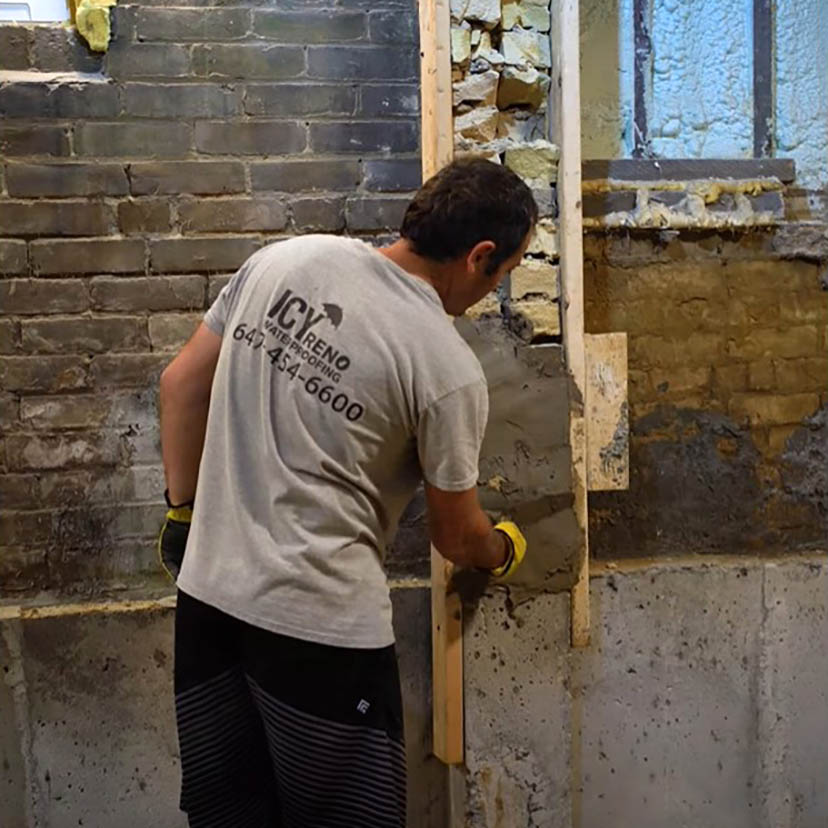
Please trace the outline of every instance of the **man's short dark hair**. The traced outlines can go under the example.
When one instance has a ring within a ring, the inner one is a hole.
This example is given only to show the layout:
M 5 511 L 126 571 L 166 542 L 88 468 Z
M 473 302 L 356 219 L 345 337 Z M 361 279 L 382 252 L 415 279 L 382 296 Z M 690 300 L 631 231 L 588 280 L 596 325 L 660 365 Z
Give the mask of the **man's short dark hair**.
M 466 253 L 480 241 L 491 240 L 497 245 L 490 258 L 488 272 L 493 275 L 501 264 L 516 253 L 525 237 L 537 221 L 538 208 L 530 189 L 513 171 L 501 165 L 479 158 L 453 161 L 421 186 L 407 210 L 401 228 L 401 236 L 408 240 L 417 254 L 436 261 L 449 261 Z

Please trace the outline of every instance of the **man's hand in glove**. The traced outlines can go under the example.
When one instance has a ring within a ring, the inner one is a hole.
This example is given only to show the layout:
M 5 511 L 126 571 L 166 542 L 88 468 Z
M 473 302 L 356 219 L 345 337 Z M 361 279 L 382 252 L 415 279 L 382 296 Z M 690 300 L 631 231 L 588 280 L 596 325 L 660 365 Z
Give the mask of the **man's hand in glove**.
M 508 544 L 507 558 L 501 566 L 491 569 L 490 574 L 496 581 L 501 582 L 508 580 L 519 567 L 525 556 L 527 548 L 526 539 L 516 524 L 510 521 L 503 521 L 494 525 L 494 530 L 501 533 L 506 537 Z
M 171 579 L 175 581 L 179 575 L 183 560 L 192 517 L 193 502 L 176 505 L 171 504 L 167 491 L 164 497 L 167 503 L 168 510 L 158 538 L 158 553 L 161 564 Z
M 491 583 L 504 583 L 518 568 L 526 555 L 527 543 L 520 529 L 514 523 L 505 521 L 495 525 L 494 529 L 506 536 L 507 556 L 502 565 L 493 569 L 454 569 L 448 587 L 448 593 L 457 592 L 465 605 L 476 605 Z

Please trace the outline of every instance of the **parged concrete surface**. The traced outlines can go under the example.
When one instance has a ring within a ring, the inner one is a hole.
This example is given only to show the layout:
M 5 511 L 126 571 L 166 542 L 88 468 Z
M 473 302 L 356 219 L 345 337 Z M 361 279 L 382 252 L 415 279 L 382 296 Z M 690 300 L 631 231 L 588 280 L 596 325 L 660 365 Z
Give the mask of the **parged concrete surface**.
M 611 570 L 591 581 L 593 640 L 588 650 L 568 649 L 568 595 L 542 596 L 513 608 L 504 591 L 485 596 L 468 622 L 465 651 L 468 779 L 467 826 L 471 828 L 812 828 L 826 825 L 828 798 L 823 781 L 828 755 L 828 628 L 824 597 L 828 588 L 828 564 L 823 556 L 768 561 L 730 559 L 701 566 L 696 561 Z
M 823 778 L 828 758 L 828 562 L 823 555 L 783 559 L 698 558 L 647 565 L 629 561 L 603 570 L 591 580 L 593 639 L 589 649 L 574 652 L 568 646 L 569 596 L 543 594 L 516 603 L 503 587 L 486 595 L 465 615 L 466 783 L 464 828 L 824 828 L 828 804 Z M 177 809 L 178 768 L 171 693 L 172 610 L 150 601 L 66 611 L 57 606 L 23 612 L 0 607 L 0 764 L 0 824 L 5 828 L 184 826 Z M 405 700 L 410 779 L 409 828 L 448 828 L 447 772 L 431 755 L 431 721 L 429 593 L 427 587 L 411 583 L 394 591 L 395 619 Z
M 78 612 L 78 605 L 26 611 L 20 619 L 11 608 L 0 608 L 0 662 L 3 668 L 0 690 L 0 827 L 7 828 L 183 828 L 187 822 L 178 809 L 179 761 L 172 694 L 173 612 L 170 601 L 99 605 L 94 611 Z M 402 588 L 394 591 L 399 657 L 405 703 L 410 783 L 410 824 L 419 828 L 443 828 L 446 818 L 446 770 L 431 754 L 431 693 L 429 591 L 424 588 Z

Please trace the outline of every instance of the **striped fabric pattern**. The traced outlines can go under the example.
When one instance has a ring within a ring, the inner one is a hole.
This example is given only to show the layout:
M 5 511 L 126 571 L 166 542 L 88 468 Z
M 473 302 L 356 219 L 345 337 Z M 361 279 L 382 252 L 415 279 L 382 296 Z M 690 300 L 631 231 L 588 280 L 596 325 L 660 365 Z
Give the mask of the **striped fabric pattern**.
M 239 667 L 233 667 L 175 696 L 183 774 L 181 808 L 187 812 L 191 828 L 406 828 L 406 764 L 404 744 L 380 729 L 331 721 L 291 707 L 265 691 Z

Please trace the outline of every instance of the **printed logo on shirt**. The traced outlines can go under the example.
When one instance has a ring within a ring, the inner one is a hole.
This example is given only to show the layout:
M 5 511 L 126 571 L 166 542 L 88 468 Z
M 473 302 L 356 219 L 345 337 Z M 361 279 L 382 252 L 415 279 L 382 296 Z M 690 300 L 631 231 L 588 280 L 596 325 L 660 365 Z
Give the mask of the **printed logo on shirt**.
M 351 358 L 330 340 L 331 335 L 335 338 L 344 318 L 343 308 L 335 303 L 323 303 L 320 311 L 307 300 L 287 288 L 269 310 L 262 324 L 263 330 L 246 322 L 239 323 L 233 331 L 234 340 L 244 343 L 255 351 L 265 347 L 269 336 L 276 340 L 276 346 L 265 350 L 273 366 L 293 380 L 297 379 L 303 383 L 306 391 L 337 413 L 343 414 L 349 421 L 356 421 L 364 415 L 364 406 L 336 389 L 344 373 L 351 367 Z M 327 339 L 320 334 L 319 323 L 327 323 Z M 313 368 L 316 374 L 306 376 L 299 372 Z
M 364 699 L 361 699 L 357 706 L 357 711 L 364 715 L 366 714 L 370 708 L 371 704 Z

